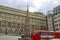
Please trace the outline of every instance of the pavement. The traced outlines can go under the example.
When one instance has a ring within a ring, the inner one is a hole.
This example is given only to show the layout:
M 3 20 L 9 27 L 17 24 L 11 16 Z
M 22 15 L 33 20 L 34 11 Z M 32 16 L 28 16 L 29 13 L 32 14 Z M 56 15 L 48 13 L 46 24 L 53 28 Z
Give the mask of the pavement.
M 5 36 L 0 36 L 0 40 L 19 40 L 17 39 L 22 37 L 20 36 L 13 36 L 3 35 Z

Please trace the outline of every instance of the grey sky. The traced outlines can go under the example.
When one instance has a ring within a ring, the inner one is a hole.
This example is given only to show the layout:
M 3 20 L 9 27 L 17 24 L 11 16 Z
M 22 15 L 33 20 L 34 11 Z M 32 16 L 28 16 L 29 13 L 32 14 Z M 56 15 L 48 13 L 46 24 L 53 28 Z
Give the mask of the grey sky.
M 59 5 L 60 5 L 60 0 L 27 0 L 29 1 L 25 0 L 0 0 L 0 5 L 2 5 L 15 8 L 23 10 L 26 10 L 27 1 L 29 5 L 29 11 L 34 12 L 35 11 L 39 11 L 40 13 L 40 11 L 44 13 L 45 15 L 47 12 L 47 11 L 51 10 L 55 7 Z

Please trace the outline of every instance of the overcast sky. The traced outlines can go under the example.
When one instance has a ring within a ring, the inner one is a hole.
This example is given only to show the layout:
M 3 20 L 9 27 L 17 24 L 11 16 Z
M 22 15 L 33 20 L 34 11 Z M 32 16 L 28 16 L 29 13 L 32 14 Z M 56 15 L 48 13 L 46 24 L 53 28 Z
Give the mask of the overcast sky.
M 60 4 L 60 0 L 27 0 L 29 1 L 25 0 L 0 0 L 0 5 L 2 5 L 15 8 L 23 10 L 26 10 L 26 6 L 28 2 L 29 7 L 29 11 L 33 12 L 37 11 L 41 12 L 40 11 L 44 13 L 45 14 L 47 14 L 47 11 L 52 10 L 52 9 Z

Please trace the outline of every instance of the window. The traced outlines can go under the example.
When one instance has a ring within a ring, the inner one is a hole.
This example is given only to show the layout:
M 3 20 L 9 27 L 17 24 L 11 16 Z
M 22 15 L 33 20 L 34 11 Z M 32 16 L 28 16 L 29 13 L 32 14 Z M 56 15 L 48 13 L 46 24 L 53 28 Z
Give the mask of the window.
M 58 20 L 59 21 L 60 23 L 60 20 Z
M 1 25 L 1 20 L 0 22 L 0 27 Z
M 3 21 L 3 24 L 6 24 L 7 22 L 8 21 Z
M 17 16 L 18 20 L 20 20 L 20 16 L 18 14 Z
M 4 17 L 7 17 L 7 13 L 4 13 Z
M 59 28 L 54 29 L 57 31 L 59 31 Z
M 55 24 L 55 27 L 59 26 L 57 25 L 59 24 Z
M 56 21 L 53 22 L 56 23 L 57 23 L 57 19 Z
M 34 29 L 34 25 L 32 25 L 32 29 Z
M 49 28 L 51 29 L 53 27 L 50 26 Z
M 35 32 L 35 34 L 43 34 L 41 35 L 47 34 L 51 34 L 49 35 L 54 34 L 56 33 L 54 32 Z
M 55 32 L 41 32 L 41 34 L 51 34 L 49 35 L 54 34 L 55 34 Z
M 58 38 L 60 38 L 60 34 L 59 33 Z
M 2 14 L 1 12 L 0 15 L 0 19 L 2 15 Z
M 11 27 L 11 22 L 8 22 L 8 27 Z
M 60 27 L 60 22 L 59 25 Z
M 32 24 L 36 24 L 34 23 L 38 22 L 34 19 L 31 20 Z
M 20 23 L 17 23 L 17 27 L 19 30 L 20 26 Z
M 39 19 L 42 21 L 47 21 L 44 19 Z

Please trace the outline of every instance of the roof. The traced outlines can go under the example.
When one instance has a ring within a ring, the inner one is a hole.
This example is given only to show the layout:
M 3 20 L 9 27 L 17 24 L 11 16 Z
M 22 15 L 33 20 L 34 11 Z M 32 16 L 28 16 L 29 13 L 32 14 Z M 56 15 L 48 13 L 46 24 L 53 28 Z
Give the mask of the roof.
M 38 32 L 48 32 L 45 30 L 36 30 L 31 33 Z
M 40 32 L 54 32 L 56 31 L 47 30 L 49 31 L 45 30 L 36 30 L 31 33 Z M 56 32 L 58 32 L 57 30 Z

